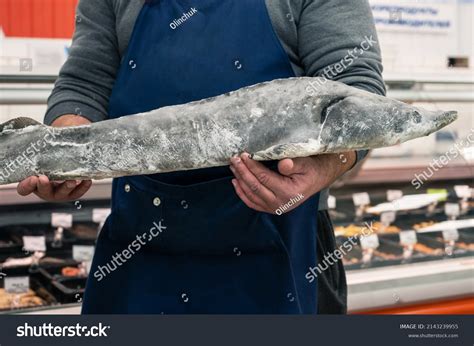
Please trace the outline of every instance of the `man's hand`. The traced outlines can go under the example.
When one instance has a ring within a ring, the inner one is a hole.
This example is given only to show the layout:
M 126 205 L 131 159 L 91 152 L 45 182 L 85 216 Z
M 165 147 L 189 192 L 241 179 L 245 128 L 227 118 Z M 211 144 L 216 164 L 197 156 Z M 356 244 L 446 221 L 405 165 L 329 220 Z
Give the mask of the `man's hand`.
M 92 184 L 92 181 L 88 180 L 82 181 L 70 180 L 63 182 L 50 182 L 46 176 L 32 176 L 19 183 L 17 187 L 17 191 L 20 195 L 25 196 L 34 193 L 43 200 L 53 202 L 60 202 L 77 200 L 81 197 L 88 191 Z M 68 114 L 57 118 L 52 124 L 52 126 L 61 127 L 86 125 L 91 123 L 88 119 L 78 115 Z
M 267 168 L 263 164 L 251 159 L 247 153 L 232 158 L 230 167 L 236 178 L 232 180 L 236 193 L 247 206 L 258 211 L 276 214 L 276 210 L 300 194 L 304 196 L 299 204 L 313 195 L 332 184 L 336 179 L 347 171 L 356 163 L 356 152 L 348 152 L 341 154 L 331 154 L 302 158 L 280 160 L 278 167 L 279 174 Z M 297 207 L 299 205 L 293 205 L 288 211 Z

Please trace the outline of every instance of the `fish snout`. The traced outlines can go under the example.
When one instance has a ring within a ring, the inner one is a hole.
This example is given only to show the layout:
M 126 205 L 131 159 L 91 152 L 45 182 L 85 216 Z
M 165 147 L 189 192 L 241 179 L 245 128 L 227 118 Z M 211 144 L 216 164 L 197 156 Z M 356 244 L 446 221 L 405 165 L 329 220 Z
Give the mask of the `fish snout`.
M 441 112 L 436 112 L 435 118 L 434 120 L 436 124 L 436 127 L 438 130 L 450 124 L 455 121 L 458 117 L 458 112 L 456 111 L 439 111 Z

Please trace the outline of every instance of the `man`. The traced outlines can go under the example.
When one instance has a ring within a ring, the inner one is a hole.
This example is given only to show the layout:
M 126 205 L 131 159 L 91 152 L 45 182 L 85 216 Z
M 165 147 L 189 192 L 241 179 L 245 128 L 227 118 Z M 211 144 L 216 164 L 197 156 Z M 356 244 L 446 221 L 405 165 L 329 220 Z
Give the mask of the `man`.
M 83 305 L 83 313 L 344 313 L 346 309 L 346 286 L 344 272 L 340 260 L 312 281 L 306 278 L 307 271 L 335 249 L 334 233 L 326 210 L 327 188 L 366 154 L 349 152 L 342 155 L 325 155 L 263 164 L 253 161 L 245 153 L 230 159 L 230 167 L 226 167 L 115 179 L 113 184 L 112 213 L 100 234 Z M 369 5 L 365 0 L 170 0 L 154 1 L 122 0 L 83 0 L 78 5 L 76 27 L 69 58 L 63 67 L 49 101 L 45 122 L 57 126 L 81 125 L 210 97 L 264 81 L 295 76 L 323 76 L 383 95 L 380 55 Z M 48 201 L 77 200 L 91 187 L 91 181 L 55 183 L 42 176 L 28 178 L 17 186 L 21 196 L 33 193 Z

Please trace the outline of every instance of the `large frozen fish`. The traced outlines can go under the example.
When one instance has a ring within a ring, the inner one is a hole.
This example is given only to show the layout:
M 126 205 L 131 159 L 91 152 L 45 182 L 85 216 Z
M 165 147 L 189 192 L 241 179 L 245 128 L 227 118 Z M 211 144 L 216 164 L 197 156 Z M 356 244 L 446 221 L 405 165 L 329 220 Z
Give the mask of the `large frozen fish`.
M 27 118 L 16 119 L 0 126 L 0 184 L 17 182 L 29 176 L 43 174 L 54 180 L 116 177 L 130 175 L 140 175 L 227 165 L 231 156 L 244 151 L 250 152 L 255 160 L 269 160 L 298 157 L 360 149 L 370 149 L 394 145 L 415 138 L 428 135 L 453 122 L 457 116 L 457 112 L 426 111 L 395 100 L 372 94 L 340 83 L 304 77 L 277 80 L 243 88 L 231 93 L 186 104 L 161 108 L 149 112 L 96 123 L 91 125 L 65 128 L 53 128 L 34 122 Z

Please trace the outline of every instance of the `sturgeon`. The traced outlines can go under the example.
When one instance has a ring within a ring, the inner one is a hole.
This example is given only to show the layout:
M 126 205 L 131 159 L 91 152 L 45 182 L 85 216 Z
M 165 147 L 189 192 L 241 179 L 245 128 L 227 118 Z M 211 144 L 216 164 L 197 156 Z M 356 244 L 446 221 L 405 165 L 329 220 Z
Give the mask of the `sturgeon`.
M 320 78 L 300 77 L 261 83 L 218 96 L 185 104 L 165 107 L 148 112 L 94 123 L 89 125 L 63 128 L 55 128 L 44 125 L 27 118 L 14 119 L 0 126 L 0 184 L 14 183 L 33 175 L 45 175 L 53 180 L 82 179 L 96 179 L 187 170 L 228 165 L 231 157 L 244 151 L 250 153 L 254 160 L 275 160 L 390 146 L 433 133 L 457 119 L 457 112 L 429 111 L 336 82 Z

